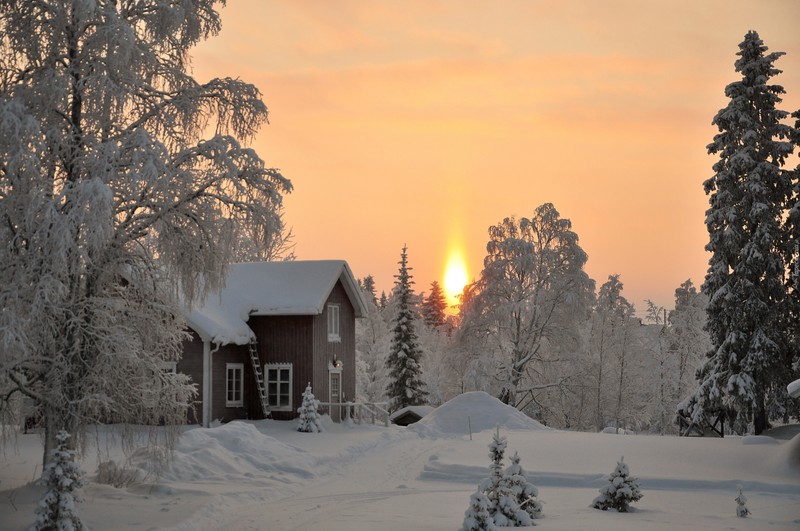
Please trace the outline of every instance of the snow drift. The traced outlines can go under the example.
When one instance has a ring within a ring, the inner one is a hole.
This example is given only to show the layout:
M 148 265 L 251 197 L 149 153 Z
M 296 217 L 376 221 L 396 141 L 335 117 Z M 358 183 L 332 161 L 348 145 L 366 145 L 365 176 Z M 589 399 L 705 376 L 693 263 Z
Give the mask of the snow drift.
M 544 430 L 549 429 L 513 407 L 506 405 L 499 400 L 482 391 L 474 391 L 461 394 L 437 408 L 422 419 L 408 428 L 418 432 L 421 436 L 432 437 L 451 435 L 463 435 L 493 429 L 497 426 L 507 430 Z
M 251 424 L 235 421 L 210 429 L 193 429 L 182 434 L 174 454 L 168 459 L 164 468 L 156 473 L 149 449 L 142 448 L 133 453 L 130 459 L 130 465 L 142 469 L 152 476 L 157 474 L 161 480 L 190 482 L 197 481 L 235 481 L 244 478 L 286 481 L 314 477 L 309 466 L 316 461 L 314 456 L 303 450 L 280 441 L 262 433 Z

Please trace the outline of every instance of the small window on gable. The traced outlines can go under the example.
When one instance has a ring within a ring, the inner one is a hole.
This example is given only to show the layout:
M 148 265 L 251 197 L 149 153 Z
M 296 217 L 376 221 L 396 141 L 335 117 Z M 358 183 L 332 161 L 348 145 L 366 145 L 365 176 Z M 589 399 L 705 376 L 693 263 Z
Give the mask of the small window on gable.
M 242 363 L 228 363 L 226 366 L 226 407 L 241 407 L 243 404 L 243 374 L 244 368 Z
M 327 311 L 328 333 L 328 341 L 337 342 L 341 340 L 340 335 L 340 304 L 327 304 Z
M 265 367 L 268 403 L 272 411 L 293 411 L 292 404 L 292 364 L 267 364 Z

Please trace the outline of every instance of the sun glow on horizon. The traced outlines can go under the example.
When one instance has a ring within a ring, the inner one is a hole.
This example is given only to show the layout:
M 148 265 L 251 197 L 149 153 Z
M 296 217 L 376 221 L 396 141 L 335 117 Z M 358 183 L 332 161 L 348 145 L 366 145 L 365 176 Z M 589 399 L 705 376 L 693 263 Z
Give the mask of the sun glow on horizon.
M 452 306 L 458 304 L 458 297 L 462 292 L 464 287 L 468 282 L 468 276 L 466 264 L 461 250 L 455 249 L 450 252 L 445 270 L 444 279 L 444 289 L 448 304 Z

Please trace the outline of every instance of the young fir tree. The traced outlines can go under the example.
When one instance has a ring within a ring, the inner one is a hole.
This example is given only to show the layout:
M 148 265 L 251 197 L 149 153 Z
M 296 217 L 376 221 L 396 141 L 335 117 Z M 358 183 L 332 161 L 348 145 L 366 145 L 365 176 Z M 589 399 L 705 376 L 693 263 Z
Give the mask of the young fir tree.
M 517 492 L 513 489 L 510 481 L 503 468 L 503 461 L 507 443 L 506 436 L 500 436 L 499 427 L 498 427 L 489 446 L 490 450 L 489 455 L 491 460 L 490 469 L 490 476 L 481 483 L 481 490 L 485 493 L 491 504 L 489 510 L 495 525 L 499 527 L 528 526 L 533 525 L 530 515 L 519 505 Z
M 749 31 L 740 45 L 735 68 L 743 77 L 725 87 L 729 102 L 712 120 L 719 130 L 707 151 L 720 157 L 713 167 L 715 174 L 703 184 L 710 203 L 706 220 L 710 240 L 706 249 L 712 253 L 702 290 L 709 297 L 707 326 L 713 346 L 704 365 L 698 373 L 699 387 L 683 408 L 695 423 L 702 423 L 705 417 L 716 418 L 726 413 L 731 429 L 742 434 L 752 425 L 757 435 L 769 426 L 768 404 L 786 401 L 783 391 L 789 373 L 785 358 L 781 312 L 786 294 L 784 280 L 787 268 L 782 223 L 791 189 L 790 173 L 781 169 L 792 148 L 791 143 L 780 140 L 789 136 L 790 128 L 779 121 L 788 115 L 778 108 L 784 89 L 768 81 L 781 72 L 772 65 L 783 53 L 770 53 L 756 32 Z
M 390 352 L 386 360 L 386 366 L 388 370 L 389 381 L 386 392 L 390 402 L 390 409 L 394 411 L 407 406 L 424 404 L 427 396 L 421 376 L 421 363 L 422 353 L 415 330 L 416 313 L 414 304 L 415 296 L 412 288 L 413 282 L 407 262 L 407 247 L 403 246 L 399 271 L 394 291 L 394 296 L 396 303 L 396 313 L 393 320 L 392 341 Z
M 747 501 L 747 497 L 743 493 L 741 485 L 738 488 L 738 494 L 735 500 L 737 505 L 736 510 L 737 517 L 746 517 L 751 514 L 749 510 L 746 505 Z
M 608 478 L 609 484 L 600 489 L 600 495 L 593 500 L 592 507 L 606 511 L 610 508 L 616 509 L 619 512 L 628 512 L 630 503 L 638 501 L 643 497 L 639 487 L 638 480 L 630 475 L 628 467 L 624 462 L 624 458 L 621 458 L 614 471 Z
M 422 317 L 427 325 L 432 328 L 444 325 L 446 321 L 447 301 L 443 290 L 438 281 L 434 280 L 431 284 L 431 291 L 422 303 L 421 308 Z
M 51 454 L 40 481 L 47 489 L 36 509 L 37 519 L 33 527 L 36 531 L 45 530 L 84 530 L 88 528 L 80 521 L 75 505 L 80 499 L 76 493 L 85 483 L 84 474 L 75 460 L 75 451 L 69 449 L 68 442 L 70 435 L 62 429 L 56 436 L 58 446 Z
M 319 400 L 315 399 L 310 382 L 309 382 L 304 392 L 302 405 L 298 409 L 299 416 L 298 420 L 297 431 L 302 432 L 316 433 L 322 431 L 321 418 L 318 412 Z
M 528 481 L 527 473 L 522 467 L 520 463 L 520 457 L 516 451 L 511 459 L 511 463 L 505 472 L 509 484 L 511 489 L 515 494 L 519 505 L 521 509 L 528 513 L 531 519 L 537 519 L 543 517 L 543 509 L 542 502 L 537 499 L 538 495 L 538 488 Z
M 499 531 L 495 525 L 490 511 L 491 503 L 485 493 L 479 489 L 470 496 L 470 504 L 465 513 L 464 521 L 459 531 Z

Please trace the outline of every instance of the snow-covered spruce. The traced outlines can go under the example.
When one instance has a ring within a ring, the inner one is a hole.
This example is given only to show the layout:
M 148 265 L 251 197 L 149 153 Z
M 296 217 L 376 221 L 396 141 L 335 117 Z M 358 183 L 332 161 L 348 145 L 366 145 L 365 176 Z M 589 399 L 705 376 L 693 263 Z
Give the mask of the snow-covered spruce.
M 399 272 L 395 276 L 396 280 L 394 294 L 397 300 L 397 312 L 393 320 L 392 342 L 390 352 L 386 360 L 389 380 L 386 390 L 390 403 L 390 410 L 395 411 L 408 406 L 425 404 L 427 395 L 421 376 L 421 365 L 422 353 L 418 336 L 415 331 L 416 308 L 414 302 L 416 298 L 412 288 L 413 283 L 407 259 L 407 245 L 402 250 Z
M 624 462 L 624 458 L 621 458 L 614 471 L 608 478 L 609 484 L 600 489 L 600 496 L 596 497 L 592 503 L 592 507 L 603 510 L 611 508 L 615 509 L 619 512 L 628 512 L 630 503 L 640 500 L 643 496 L 639 488 L 638 480 L 630 475 L 628 467 Z
M 40 484 L 44 485 L 47 489 L 36 509 L 37 521 L 31 528 L 37 531 L 44 530 L 84 530 L 88 528 L 80 521 L 75 505 L 80 499 L 76 493 L 85 483 L 84 474 L 80 467 L 75 461 L 75 451 L 69 449 L 67 445 L 70 435 L 64 430 L 58 432 L 56 436 L 57 448 L 53 450 L 40 480 Z
M 702 291 L 709 296 L 707 329 L 713 345 L 698 373 L 699 386 L 681 406 L 680 412 L 696 425 L 724 416 L 733 431 L 742 435 L 752 429 L 757 435 L 770 426 L 769 421 L 791 406 L 782 388 L 791 380 L 791 356 L 786 346 L 792 344 L 794 327 L 786 325 L 794 319 L 785 277 L 793 259 L 792 238 L 784 221 L 788 214 L 791 220 L 792 173 L 782 167 L 794 147 L 785 139 L 793 135 L 792 127 L 782 122 L 789 114 L 778 108 L 784 88 L 769 81 L 781 72 L 773 65 L 784 53 L 770 52 L 756 31 L 749 31 L 740 45 L 735 67 L 742 77 L 726 86 L 725 93 L 731 100 L 716 115 L 712 122 L 720 130 L 708 147 L 708 153 L 720 157 L 713 167 L 715 174 L 703 183 L 709 199 L 706 222 L 710 240 L 705 249 L 712 253 Z
M 299 414 L 297 429 L 300 432 L 316 433 L 322 431 L 321 418 L 318 412 L 319 400 L 315 399 L 310 382 L 309 382 L 304 392 L 302 405 L 297 411 Z
M 491 502 L 484 492 L 479 489 L 470 496 L 470 504 L 468 508 L 465 512 L 465 516 L 463 524 L 459 531 L 498 531 L 490 512 Z
M 743 494 L 741 485 L 738 488 L 738 495 L 735 499 L 737 505 L 736 508 L 736 512 L 737 516 L 742 518 L 747 517 L 750 513 L 749 509 L 746 507 L 747 499 L 745 495 Z
M 534 524 L 529 514 L 521 507 L 517 500 L 517 494 L 503 468 L 503 461 L 507 443 L 506 436 L 500 436 L 498 427 L 489 446 L 490 450 L 489 455 L 492 462 L 490 466 L 490 475 L 481 483 L 480 488 L 486 495 L 490 503 L 489 510 L 495 525 L 499 527 L 530 526 Z
M 511 459 L 511 463 L 505 472 L 508 483 L 512 491 L 516 496 L 517 502 L 522 510 L 523 510 L 529 515 L 531 519 L 535 519 L 543 517 L 543 511 L 542 502 L 538 499 L 538 488 L 528 481 L 527 474 L 520 464 L 520 457 L 516 451 Z

